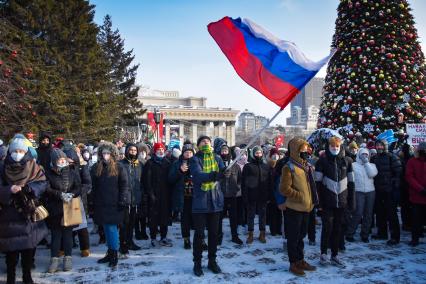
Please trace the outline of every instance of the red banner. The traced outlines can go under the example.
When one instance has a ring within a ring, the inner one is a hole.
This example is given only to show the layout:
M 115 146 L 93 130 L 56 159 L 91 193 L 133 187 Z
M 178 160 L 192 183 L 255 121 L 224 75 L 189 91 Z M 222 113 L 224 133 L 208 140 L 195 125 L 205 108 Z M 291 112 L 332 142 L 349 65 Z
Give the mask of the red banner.
M 157 131 L 157 125 L 155 121 L 154 114 L 153 112 L 148 112 L 147 115 L 148 123 L 150 132 L 154 133 L 155 141 L 159 140 L 156 138 L 159 137 L 160 142 L 162 142 L 163 134 L 163 113 L 161 113 L 161 118 L 158 126 L 158 134 Z

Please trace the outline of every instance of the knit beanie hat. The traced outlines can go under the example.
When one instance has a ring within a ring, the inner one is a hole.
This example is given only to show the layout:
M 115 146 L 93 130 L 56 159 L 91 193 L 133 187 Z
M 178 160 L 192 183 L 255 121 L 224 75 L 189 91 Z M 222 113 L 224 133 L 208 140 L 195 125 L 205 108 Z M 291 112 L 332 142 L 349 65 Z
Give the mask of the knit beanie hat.
M 50 155 L 51 159 L 51 162 L 53 166 L 55 166 L 57 162 L 60 158 L 67 158 L 67 155 L 61 150 L 57 148 L 56 148 L 54 149 L 53 149 Z
M 158 142 L 154 144 L 153 151 L 154 153 L 158 152 L 156 151 L 161 148 L 161 149 L 165 150 L 165 148 L 163 144 L 159 142 Z
M 195 153 L 195 152 L 194 148 L 192 144 L 184 144 L 182 148 L 182 153 L 185 153 L 187 151 L 192 151 L 194 155 Z
M 9 153 L 12 153 L 17 150 L 22 150 L 26 152 L 28 152 L 28 146 L 27 139 L 22 135 L 15 135 L 14 139 L 13 137 L 9 145 L 9 150 L 8 148 Z
M 353 141 L 349 144 L 348 148 L 351 149 L 359 149 L 359 148 L 356 142 L 354 141 Z
M 211 138 L 209 136 L 204 135 L 200 136 L 197 140 L 197 147 L 203 139 L 208 139 L 211 143 Z

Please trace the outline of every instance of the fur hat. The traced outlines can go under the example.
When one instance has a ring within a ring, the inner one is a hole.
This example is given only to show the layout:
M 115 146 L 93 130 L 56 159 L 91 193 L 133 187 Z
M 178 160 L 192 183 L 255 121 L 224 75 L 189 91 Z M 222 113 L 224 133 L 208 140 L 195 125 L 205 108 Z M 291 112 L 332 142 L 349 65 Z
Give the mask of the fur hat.
M 118 160 L 119 154 L 119 152 L 117 146 L 110 142 L 104 142 L 100 143 L 97 150 L 98 160 L 101 160 L 102 156 L 102 152 L 105 150 L 110 152 L 111 156 L 114 160 Z

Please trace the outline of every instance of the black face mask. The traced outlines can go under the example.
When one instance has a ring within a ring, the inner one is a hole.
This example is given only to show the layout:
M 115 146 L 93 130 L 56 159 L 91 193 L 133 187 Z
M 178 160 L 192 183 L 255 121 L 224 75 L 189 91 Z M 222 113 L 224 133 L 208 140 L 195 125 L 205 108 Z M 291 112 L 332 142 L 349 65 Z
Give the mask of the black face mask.
M 309 153 L 307 152 L 300 152 L 299 156 L 300 156 L 301 159 L 306 160 L 310 157 Z
M 263 160 L 263 156 L 258 157 L 260 156 L 255 156 L 255 160 L 258 161 L 258 162 Z
M 128 157 L 132 160 L 138 159 L 137 158 L 138 156 L 137 155 L 129 154 L 128 153 Z
M 231 156 L 230 154 L 221 154 L 221 157 L 223 161 L 229 161 Z
M 44 144 L 46 143 L 42 143 L 38 146 L 41 148 L 45 148 L 43 149 L 49 148 L 50 144 L 51 143 Z

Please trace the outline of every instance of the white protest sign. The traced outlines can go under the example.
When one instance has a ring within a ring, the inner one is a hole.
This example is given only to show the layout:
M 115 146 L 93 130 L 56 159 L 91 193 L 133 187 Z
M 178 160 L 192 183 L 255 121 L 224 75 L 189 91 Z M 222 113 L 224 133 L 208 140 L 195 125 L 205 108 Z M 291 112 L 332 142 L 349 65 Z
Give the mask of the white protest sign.
M 416 146 L 421 142 L 426 142 L 426 124 L 406 124 L 406 132 L 408 136 L 409 136 L 407 141 L 409 145 Z

